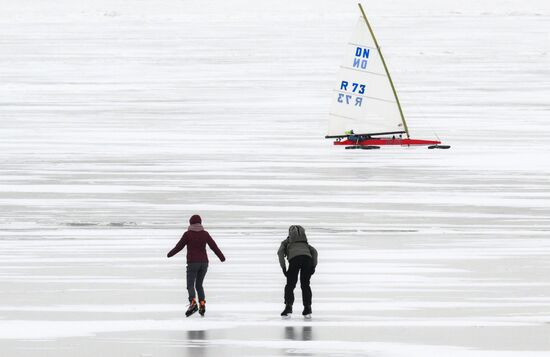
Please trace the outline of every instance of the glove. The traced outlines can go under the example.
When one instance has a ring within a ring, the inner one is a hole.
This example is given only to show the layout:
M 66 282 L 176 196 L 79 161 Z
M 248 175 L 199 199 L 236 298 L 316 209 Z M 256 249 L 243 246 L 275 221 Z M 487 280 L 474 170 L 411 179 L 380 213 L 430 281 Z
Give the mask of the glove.
M 282 271 L 285 277 L 287 277 L 287 272 L 286 268 L 282 268 Z

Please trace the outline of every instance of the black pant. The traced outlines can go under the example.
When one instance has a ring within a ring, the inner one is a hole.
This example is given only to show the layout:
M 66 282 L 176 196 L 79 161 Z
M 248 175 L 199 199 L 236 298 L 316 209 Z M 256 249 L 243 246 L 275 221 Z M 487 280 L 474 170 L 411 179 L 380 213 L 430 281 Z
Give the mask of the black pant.
M 287 275 L 287 282 L 285 288 L 285 305 L 292 305 L 294 302 L 294 289 L 296 286 L 298 279 L 298 273 L 300 273 L 300 282 L 302 293 L 303 306 L 311 306 L 312 300 L 312 292 L 310 286 L 310 280 L 313 268 L 313 261 L 311 257 L 304 255 L 294 257 L 290 260 Z
M 195 287 L 198 294 L 199 300 L 205 300 L 205 295 L 204 290 L 202 285 L 208 268 L 208 262 L 193 262 L 187 264 L 187 288 L 189 297 L 189 301 L 195 298 Z

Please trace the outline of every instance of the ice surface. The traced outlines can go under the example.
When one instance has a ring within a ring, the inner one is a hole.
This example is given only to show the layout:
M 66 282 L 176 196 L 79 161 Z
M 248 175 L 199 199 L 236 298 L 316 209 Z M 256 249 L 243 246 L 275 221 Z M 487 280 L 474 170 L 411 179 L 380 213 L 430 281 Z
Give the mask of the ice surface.
M 369 152 L 343 150 L 324 140 L 333 81 L 359 12 L 354 1 L 258 1 L 42 1 L 1 1 L 0 22 L 0 299 L 0 347 L 3 356 L 477 356 L 547 356 L 550 350 L 550 167 L 545 160 L 550 153 L 549 102 L 550 3 L 540 0 L 434 1 L 369 1 L 365 6 L 382 47 L 414 137 L 432 139 L 437 134 L 452 150 L 388 148 Z M 303 224 L 321 256 L 314 282 L 313 321 L 302 321 L 298 303 L 292 320 L 281 321 L 283 279 L 274 253 L 290 224 Z M 208 317 L 185 319 L 184 254 L 167 261 L 165 254 L 176 243 L 192 213 L 198 213 L 228 258 L 225 264 L 212 260 L 206 282 Z

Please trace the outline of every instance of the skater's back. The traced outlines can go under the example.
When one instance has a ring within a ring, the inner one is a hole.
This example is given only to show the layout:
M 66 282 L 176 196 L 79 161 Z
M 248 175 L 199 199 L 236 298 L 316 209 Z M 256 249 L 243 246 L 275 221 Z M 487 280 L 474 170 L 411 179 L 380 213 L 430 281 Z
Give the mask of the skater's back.
M 312 291 L 310 285 L 310 278 L 315 273 L 318 257 L 316 249 L 308 243 L 304 228 L 297 225 L 289 226 L 289 233 L 288 238 L 282 241 L 277 253 L 278 253 L 279 262 L 287 281 L 286 283 L 284 296 L 285 302 L 285 308 L 281 315 L 286 318 L 292 313 L 292 306 L 294 302 L 294 289 L 297 283 L 299 274 L 304 308 L 302 313 L 304 317 L 311 318 Z M 287 271 L 285 257 L 289 260 L 289 267 Z
M 196 227 L 190 227 L 188 231 L 185 232 L 180 240 L 174 248 L 168 254 L 168 258 L 176 254 L 186 246 L 187 246 L 187 262 L 209 262 L 206 250 L 206 244 L 211 248 L 221 261 L 225 260 L 224 256 L 210 235 L 206 230 L 191 230 Z
M 198 310 L 202 317 L 205 313 L 205 293 L 203 287 L 203 283 L 208 267 L 208 259 L 206 249 L 207 244 L 215 253 L 222 262 L 226 260 L 223 254 L 207 231 L 205 231 L 202 225 L 202 218 L 198 215 L 193 215 L 189 221 L 190 225 L 177 244 L 166 256 L 171 257 L 179 252 L 187 245 L 187 287 L 190 304 L 185 316 L 189 316 Z M 198 294 L 199 300 L 199 305 L 196 301 L 195 287 Z

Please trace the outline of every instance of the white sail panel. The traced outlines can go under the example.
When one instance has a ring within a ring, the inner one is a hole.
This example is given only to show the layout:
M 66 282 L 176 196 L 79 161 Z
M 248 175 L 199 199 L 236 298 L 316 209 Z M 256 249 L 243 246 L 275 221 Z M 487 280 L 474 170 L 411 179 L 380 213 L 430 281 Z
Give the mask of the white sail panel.
M 352 68 L 357 70 L 386 75 L 386 73 L 381 60 L 373 38 L 372 37 L 365 21 L 362 17 L 359 17 L 352 36 L 346 47 L 342 68 Z
M 338 77 L 343 79 L 336 83 L 336 87 L 334 91 L 345 94 L 361 97 L 369 97 L 393 102 L 397 106 L 396 100 L 390 85 L 388 85 L 388 77 L 384 74 L 380 74 L 358 71 L 346 68 L 341 68 L 339 72 Z
M 357 134 L 369 134 L 399 132 L 405 132 L 403 122 L 395 96 L 378 51 L 364 19 L 360 17 L 357 23 L 352 39 L 347 45 L 343 63 L 338 73 L 337 80 L 332 95 L 332 101 L 329 119 L 329 136 L 345 135 L 347 131 L 352 130 Z

